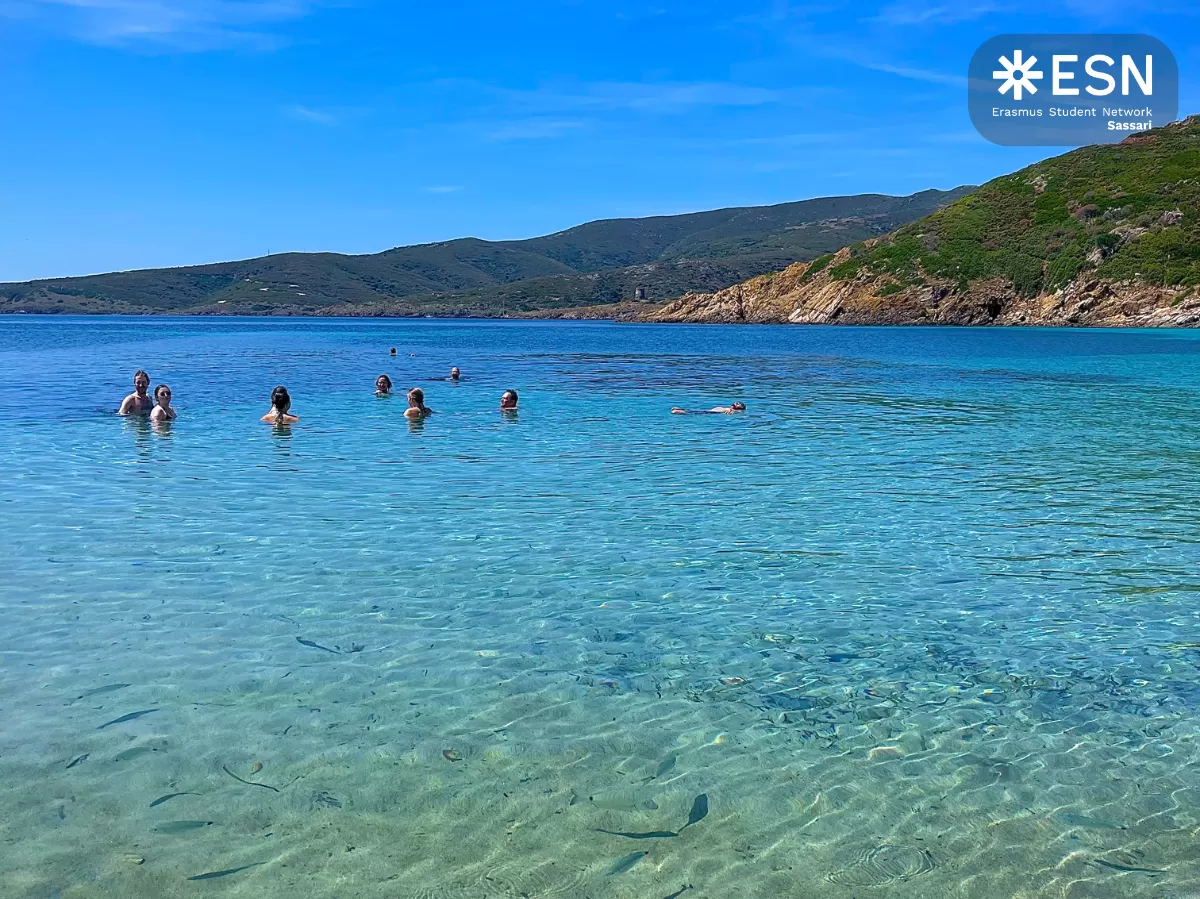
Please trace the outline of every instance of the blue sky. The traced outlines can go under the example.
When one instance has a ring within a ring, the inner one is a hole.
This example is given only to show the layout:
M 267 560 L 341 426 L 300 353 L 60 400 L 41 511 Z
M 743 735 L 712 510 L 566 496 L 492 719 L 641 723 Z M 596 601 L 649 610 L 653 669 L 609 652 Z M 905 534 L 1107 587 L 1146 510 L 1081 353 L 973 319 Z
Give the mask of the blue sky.
M 862 192 L 902 193 L 983 181 L 1057 152 L 1053 149 L 993 147 L 973 133 L 966 109 L 964 78 L 969 56 L 985 38 L 1005 32 L 1145 32 L 1165 40 L 1180 61 L 1182 115 L 1199 110 L 1200 6 L 1181 0 L 1012 0 L 787 3 L 768 0 L 716 3 L 705 0 L 388 3 L 369 0 L 0 0 L 0 281 L 242 258 L 287 250 L 362 252 L 468 235 L 497 239 L 534 236 L 597 218 L 659 214 Z

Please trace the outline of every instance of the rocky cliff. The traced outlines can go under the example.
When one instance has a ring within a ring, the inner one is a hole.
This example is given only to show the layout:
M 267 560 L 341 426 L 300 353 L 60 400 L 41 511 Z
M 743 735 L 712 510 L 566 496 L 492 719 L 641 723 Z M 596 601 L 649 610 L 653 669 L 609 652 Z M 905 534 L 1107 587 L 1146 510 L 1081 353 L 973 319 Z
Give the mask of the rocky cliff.
M 711 293 L 690 293 L 639 320 L 668 322 L 1006 325 L 1153 327 L 1200 327 L 1200 116 L 1109 146 L 1083 148 L 988 183 L 975 193 L 890 234 Z
M 688 294 L 660 309 L 642 313 L 637 320 L 647 322 L 841 324 L 1091 326 L 1102 327 L 1200 327 L 1200 296 L 1194 287 L 1162 287 L 1135 281 L 1112 281 L 1097 277 L 1078 277 L 1057 291 L 1021 297 L 1009 282 L 1001 278 L 981 279 L 960 291 L 954 283 L 944 281 L 887 292 L 890 283 L 864 275 L 851 280 L 835 280 L 826 272 L 805 280 L 812 263 L 798 263 L 777 274 L 762 276 L 711 294 Z M 849 259 L 849 249 L 834 256 L 837 261 Z

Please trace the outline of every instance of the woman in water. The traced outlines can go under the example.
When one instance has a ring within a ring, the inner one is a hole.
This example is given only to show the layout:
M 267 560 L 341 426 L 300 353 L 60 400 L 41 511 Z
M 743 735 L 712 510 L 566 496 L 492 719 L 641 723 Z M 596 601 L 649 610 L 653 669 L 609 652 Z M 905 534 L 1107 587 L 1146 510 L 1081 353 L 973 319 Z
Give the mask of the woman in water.
M 298 421 L 298 416 L 290 414 L 291 399 L 286 387 L 280 385 L 273 390 L 271 396 L 271 410 L 261 418 L 262 421 L 275 424 L 286 424 Z
M 421 419 L 433 413 L 433 410 L 425 406 L 423 391 L 419 388 L 413 388 L 408 392 L 407 397 L 409 405 L 404 414 L 407 419 Z
M 516 411 L 518 407 L 518 395 L 516 391 L 511 389 L 505 391 L 502 395 L 500 402 L 500 409 L 503 411 Z
M 377 379 L 375 383 L 375 396 L 389 396 L 392 389 L 392 383 L 390 377 L 385 374 L 381 374 Z
M 170 404 L 172 394 L 170 388 L 164 384 L 160 384 L 155 388 L 154 393 L 156 404 L 150 415 L 150 420 L 155 422 L 166 421 L 173 421 L 176 417 L 176 413 Z
M 679 407 L 675 407 L 671 409 L 672 414 L 735 414 L 746 410 L 745 402 L 735 401 L 727 407 L 715 407 L 709 410 L 686 410 Z

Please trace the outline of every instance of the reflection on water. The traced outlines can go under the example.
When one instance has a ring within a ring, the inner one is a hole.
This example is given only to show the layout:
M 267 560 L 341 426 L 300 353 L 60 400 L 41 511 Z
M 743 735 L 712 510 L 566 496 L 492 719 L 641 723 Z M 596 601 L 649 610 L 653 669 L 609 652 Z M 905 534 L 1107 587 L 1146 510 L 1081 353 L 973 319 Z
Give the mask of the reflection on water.
M 118 321 L 65 319 L 0 322 L 1 546 L 12 565 L 0 591 L 5 625 L 0 650 L 0 881 L 4 897 L 164 897 L 217 888 L 227 896 L 432 897 L 1182 897 L 1200 894 L 1197 583 L 1200 339 L 1183 334 L 307 321 L 163 321 L 153 342 L 133 343 Z M 109 414 L 66 422 L 29 412 L 24 397 L 44 370 L 117 394 L 138 366 L 194 398 L 167 431 Z M 371 401 L 381 368 L 399 384 L 426 381 L 456 363 L 472 380 L 427 388 L 437 415 L 409 423 L 401 405 Z M 301 424 L 263 429 L 256 397 L 282 379 L 305 410 Z M 671 405 L 703 409 L 736 399 L 749 403 L 746 416 L 670 416 Z M 496 416 L 495 396 L 513 385 L 524 416 Z M 262 352 L 286 331 L 288 357 Z M 388 346 L 404 343 L 414 356 L 389 360 Z
M 137 458 L 143 461 L 148 461 L 152 454 L 152 446 L 151 441 L 153 428 L 148 415 L 134 415 L 124 416 L 119 419 L 123 424 L 124 428 L 133 438 Z

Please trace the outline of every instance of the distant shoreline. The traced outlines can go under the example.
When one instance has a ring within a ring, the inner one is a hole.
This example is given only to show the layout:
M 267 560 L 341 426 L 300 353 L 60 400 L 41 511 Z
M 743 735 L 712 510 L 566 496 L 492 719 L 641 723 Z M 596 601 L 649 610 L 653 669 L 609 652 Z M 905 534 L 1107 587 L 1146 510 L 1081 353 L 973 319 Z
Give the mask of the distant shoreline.
M 1041 331 L 1075 330 L 1086 331 L 1198 331 L 1200 325 L 1148 325 L 1139 323 L 1126 325 L 1074 323 L 985 322 L 973 323 L 942 321 L 851 321 L 829 322 L 749 321 L 723 321 L 708 319 L 663 321 L 601 315 L 541 314 L 525 314 L 505 316 L 385 315 L 369 315 L 301 313 L 84 313 L 72 311 L 59 313 L 35 312 L 0 312 L 0 320 L 37 318 L 42 319 L 93 318 L 208 320 L 324 320 L 409 322 L 510 323 L 554 322 L 638 325 L 816 328 L 877 329 L 886 328 L 954 330 L 1018 330 Z M 582 307 L 563 311 L 573 313 L 596 307 Z

